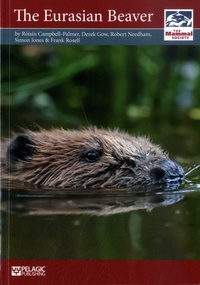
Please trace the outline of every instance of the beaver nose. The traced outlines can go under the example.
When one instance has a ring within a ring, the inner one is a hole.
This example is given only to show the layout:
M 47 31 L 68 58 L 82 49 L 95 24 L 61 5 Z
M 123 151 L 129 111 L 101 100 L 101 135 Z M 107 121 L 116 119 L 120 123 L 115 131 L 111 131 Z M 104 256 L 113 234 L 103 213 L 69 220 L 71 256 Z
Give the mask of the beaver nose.
M 161 160 L 155 167 L 150 170 L 150 176 L 152 179 L 154 183 L 179 182 L 181 182 L 184 178 L 184 171 L 182 167 L 176 163 L 170 160 L 166 160 L 168 159 L 164 160 Z

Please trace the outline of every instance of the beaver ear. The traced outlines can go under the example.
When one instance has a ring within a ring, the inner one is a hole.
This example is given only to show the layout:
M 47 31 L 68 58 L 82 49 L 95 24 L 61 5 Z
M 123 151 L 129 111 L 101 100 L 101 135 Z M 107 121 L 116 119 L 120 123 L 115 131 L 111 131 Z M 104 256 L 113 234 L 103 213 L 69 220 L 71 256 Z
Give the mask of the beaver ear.
M 32 155 L 35 151 L 34 143 L 29 136 L 25 135 L 19 135 L 12 141 L 11 142 L 7 150 L 7 160 L 11 162 L 9 163 L 13 163 L 18 161 L 25 160 Z

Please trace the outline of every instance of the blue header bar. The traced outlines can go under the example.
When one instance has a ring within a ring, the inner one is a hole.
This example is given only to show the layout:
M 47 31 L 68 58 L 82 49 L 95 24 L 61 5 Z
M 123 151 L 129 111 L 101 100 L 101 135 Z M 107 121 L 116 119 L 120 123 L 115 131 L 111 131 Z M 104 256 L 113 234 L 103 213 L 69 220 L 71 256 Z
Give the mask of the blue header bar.
M 192 41 L 186 34 L 177 35 L 171 38 L 171 40 L 164 40 L 164 29 L 25 29 L 27 28 L 19 29 L 8 29 L 4 28 L 6 29 L 1 29 L 1 44 L 5 45 L 9 44 L 14 45 L 29 45 L 33 44 L 40 45 L 200 45 L 200 29 L 194 29 L 193 33 L 194 33 Z

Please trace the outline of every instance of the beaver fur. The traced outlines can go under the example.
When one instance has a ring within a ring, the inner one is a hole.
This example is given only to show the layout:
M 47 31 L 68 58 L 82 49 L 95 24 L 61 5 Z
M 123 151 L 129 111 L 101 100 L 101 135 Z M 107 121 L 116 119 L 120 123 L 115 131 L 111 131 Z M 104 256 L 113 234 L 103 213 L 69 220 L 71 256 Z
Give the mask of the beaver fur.
M 152 143 L 147 137 L 134 136 L 115 130 L 113 131 L 93 128 L 75 131 L 66 131 L 62 129 L 54 129 L 50 131 L 41 130 L 37 132 L 26 131 L 22 134 L 16 135 L 10 140 L 5 141 L 2 145 L 2 176 L 10 179 L 39 185 L 66 188 L 129 188 L 137 185 L 144 186 L 148 185 L 179 182 L 183 180 L 184 174 L 182 167 L 169 159 L 167 154 L 158 146 Z

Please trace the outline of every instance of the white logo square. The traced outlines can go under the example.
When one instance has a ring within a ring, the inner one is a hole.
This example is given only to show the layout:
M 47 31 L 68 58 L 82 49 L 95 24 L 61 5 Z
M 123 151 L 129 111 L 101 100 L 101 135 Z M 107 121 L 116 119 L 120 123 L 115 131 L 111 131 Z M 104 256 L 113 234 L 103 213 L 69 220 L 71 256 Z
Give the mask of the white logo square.
M 22 275 L 21 266 L 12 266 L 11 269 L 11 276 L 21 276 Z
M 192 41 L 193 39 L 193 9 L 172 9 L 174 10 L 165 9 L 164 12 L 164 40 L 167 41 Z

